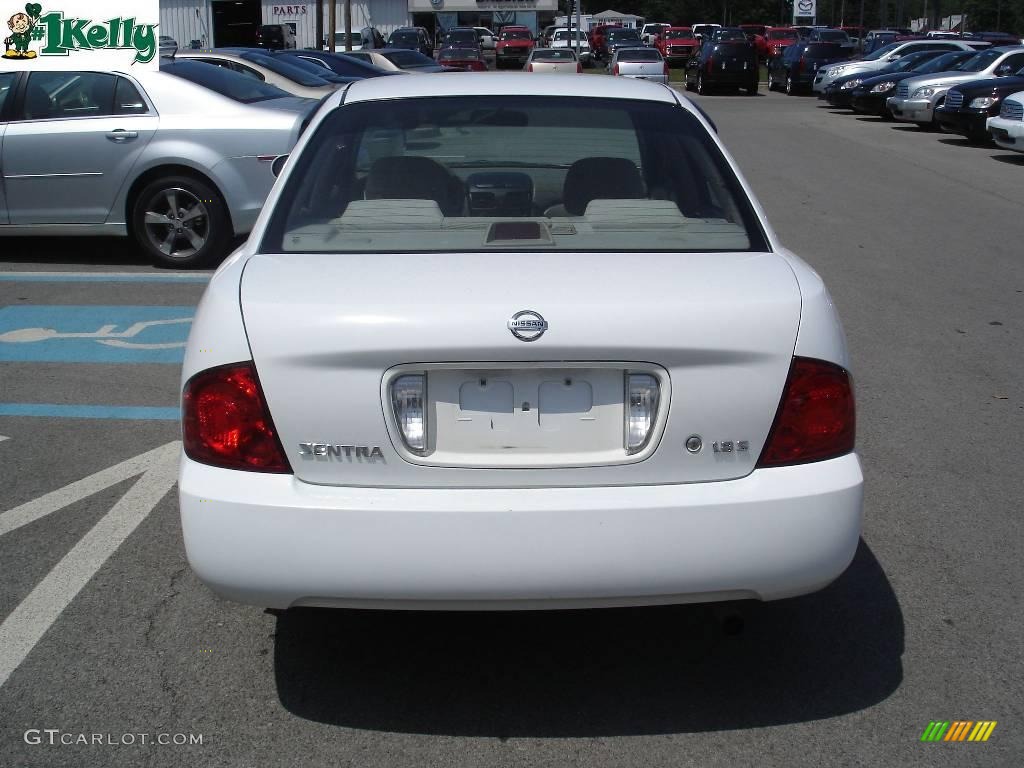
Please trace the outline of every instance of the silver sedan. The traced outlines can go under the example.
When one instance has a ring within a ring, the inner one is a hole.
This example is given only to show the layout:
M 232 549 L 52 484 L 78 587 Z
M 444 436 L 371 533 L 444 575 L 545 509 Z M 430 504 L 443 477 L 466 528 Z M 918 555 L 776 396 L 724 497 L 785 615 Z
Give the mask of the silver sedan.
M 580 73 L 582 69 L 574 51 L 566 48 L 557 49 L 549 48 L 534 48 L 528 57 L 525 67 L 526 72 L 562 74 Z
M 267 109 L 245 104 L 164 72 L 41 71 L 0 73 L 0 85 L 25 94 L 3 128 L 2 160 L 3 184 L 0 193 L 0 235 L 130 235 L 155 262 L 174 267 L 195 266 L 226 254 L 235 236 L 249 233 L 274 182 L 273 160 L 290 152 L 312 110 Z
M 646 80 L 667 84 L 669 80 L 669 68 L 667 63 L 656 48 L 642 47 L 622 48 L 615 51 L 608 65 L 609 72 L 613 75 Z

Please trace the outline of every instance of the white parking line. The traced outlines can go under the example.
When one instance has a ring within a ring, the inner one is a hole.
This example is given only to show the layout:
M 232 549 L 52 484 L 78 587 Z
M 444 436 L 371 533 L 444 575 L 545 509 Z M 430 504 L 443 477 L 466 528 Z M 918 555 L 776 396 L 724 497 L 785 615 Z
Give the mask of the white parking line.
M 6 436 L 0 435 L 0 442 L 2 442 L 10 439 L 10 438 Z
M 180 447 L 180 443 L 175 442 L 144 453 L 70 484 L 62 488 L 0 514 L 0 536 L 66 507 L 98 492 L 144 472 L 156 461 L 171 452 L 171 446 Z
M 176 483 L 180 442 L 172 442 L 58 490 L 38 500 L 11 510 L 0 517 L 0 535 L 53 512 L 135 475 L 142 475 L 120 500 L 110 510 L 67 554 L 0 625 L 0 687 L 5 682 L 77 594 Z

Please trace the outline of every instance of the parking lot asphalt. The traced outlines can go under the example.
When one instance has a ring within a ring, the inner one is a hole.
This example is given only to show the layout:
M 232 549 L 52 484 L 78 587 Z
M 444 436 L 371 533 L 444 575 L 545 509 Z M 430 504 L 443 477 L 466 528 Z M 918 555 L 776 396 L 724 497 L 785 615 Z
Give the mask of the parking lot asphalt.
M 1024 430 L 1024 271 L 1020 244 L 1024 156 L 965 144 L 960 138 L 838 113 L 811 99 L 764 93 L 760 97 L 699 96 L 785 243 L 822 273 L 844 320 L 854 366 L 859 410 L 858 442 L 867 481 L 864 538 L 852 566 L 834 585 L 808 597 L 740 608 L 746 627 L 735 635 L 712 608 L 694 607 L 558 613 L 440 614 L 304 611 L 275 614 L 219 601 L 198 582 L 185 563 L 173 485 L 181 346 L 207 274 L 153 270 L 119 241 L 4 240 L 0 268 L 0 766 L 652 766 L 821 765 L 1017 766 L 1024 754 L 1024 667 L 1020 436 Z M 931 720 L 999 721 L 986 743 L 921 743 L 920 736 Z M 162 734 L 202 743 L 153 744 Z

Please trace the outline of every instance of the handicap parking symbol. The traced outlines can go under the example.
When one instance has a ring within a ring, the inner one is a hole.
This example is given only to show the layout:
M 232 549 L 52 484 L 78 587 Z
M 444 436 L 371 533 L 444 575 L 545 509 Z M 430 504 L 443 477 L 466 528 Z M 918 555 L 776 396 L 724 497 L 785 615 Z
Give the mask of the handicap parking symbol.
M 0 308 L 0 361 L 92 363 L 181 363 L 195 311 L 195 307 L 138 306 L 21 306 Z

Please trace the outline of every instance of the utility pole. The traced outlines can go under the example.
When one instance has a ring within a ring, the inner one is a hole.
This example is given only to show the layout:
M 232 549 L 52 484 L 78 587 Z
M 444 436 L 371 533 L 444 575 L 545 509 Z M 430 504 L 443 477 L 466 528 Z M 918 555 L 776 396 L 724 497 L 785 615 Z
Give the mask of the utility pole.
M 328 21 L 328 30 L 327 34 L 328 40 L 328 50 L 332 52 L 336 50 L 336 37 L 335 33 L 336 29 L 336 0 L 328 0 L 329 4 Z
M 345 51 L 351 51 L 351 39 L 352 35 L 351 18 L 351 0 L 345 0 L 345 7 L 344 11 L 345 23 Z
M 323 0 L 316 0 L 316 15 L 315 22 L 316 46 L 318 49 L 322 49 L 324 45 L 324 15 Z

